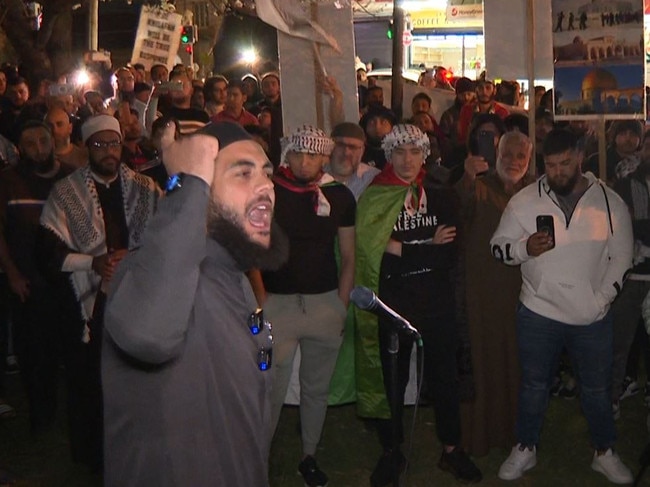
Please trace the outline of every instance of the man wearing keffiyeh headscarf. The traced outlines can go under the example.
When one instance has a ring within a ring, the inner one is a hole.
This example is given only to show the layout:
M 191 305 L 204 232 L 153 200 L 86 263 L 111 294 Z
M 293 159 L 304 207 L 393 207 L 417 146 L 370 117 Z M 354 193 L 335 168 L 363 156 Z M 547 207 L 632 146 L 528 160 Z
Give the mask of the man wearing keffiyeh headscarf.
M 424 163 L 430 149 L 428 137 L 414 125 L 396 125 L 384 138 L 382 143 L 388 163 L 360 198 L 357 212 L 355 284 L 369 287 L 388 305 L 412 323 L 421 333 L 424 345 L 425 378 L 432 393 L 438 437 L 444 448 L 438 466 L 464 481 L 475 482 L 481 479 L 481 473 L 460 448 L 460 424 L 456 353 L 458 346 L 456 323 L 454 277 L 458 248 L 456 236 L 457 206 L 453 193 L 450 188 L 424 185 Z M 384 450 L 370 478 L 372 487 L 388 485 L 405 469 L 406 460 L 399 448 L 403 441 L 402 410 L 405 389 L 409 378 L 410 357 L 413 344 L 412 337 L 400 336 L 396 392 L 400 406 L 391 411 L 387 397 L 391 397 L 389 345 L 393 323 L 361 310 L 355 309 L 357 405 L 360 416 L 377 418 L 380 441 Z M 393 436 L 391 420 L 395 422 L 397 437 Z
M 354 230 L 356 203 L 353 194 L 343 185 L 337 182 L 323 170 L 335 143 L 320 129 L 306 125 L 299 128 L 282 140 L 281 163 L 274 178 L 276 198 L 275 219 L 290 239 L 289 262 L 276 272 L 263 272 L 263 280 L 268 296 L 263 309 L 273 325 L 274 347 L 273 356 L 275 372 L 272 397 L 272 411 L 273 427 L 277 424 L 291 375 L 294 356 L 299 344 L 301 352 L 300 379 L 300 403 L 303 455 L 299 468 L 306 485 L 315 487 L 327 485 L 327 476 L 318 468 L 314 456 L 321 434 L 327 408 L 329 386 L 341 343 L 349 296 L 352 287 L 354 268 Z M 340 265 L 337 266 L 336 249 L 340 255 Z

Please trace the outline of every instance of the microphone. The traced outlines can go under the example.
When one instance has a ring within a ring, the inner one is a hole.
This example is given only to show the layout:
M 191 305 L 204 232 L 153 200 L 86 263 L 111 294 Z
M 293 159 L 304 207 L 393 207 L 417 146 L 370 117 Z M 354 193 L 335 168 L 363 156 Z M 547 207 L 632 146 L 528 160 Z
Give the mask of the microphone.
M 380 300 L 372 290 L 363 286 L 357 286 L 350 292 L 350 300 L 359 308 L 370 312 L 378 316 L 382 316 L 390 319 L 397 327 L 399 331 L 402 331 L 412 336 L 418 340 L 421 340 L 421 336 L 417 329 L 410 324 L 411 323 Z

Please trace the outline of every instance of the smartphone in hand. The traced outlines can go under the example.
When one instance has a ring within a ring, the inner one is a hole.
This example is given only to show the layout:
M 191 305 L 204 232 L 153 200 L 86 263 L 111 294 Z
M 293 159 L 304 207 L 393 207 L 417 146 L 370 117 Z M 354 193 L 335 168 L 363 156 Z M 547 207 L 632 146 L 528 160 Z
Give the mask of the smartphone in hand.
M 48 91 L 50 96 L 67 96 L 71 95 L 74 96 L 76 92 L 76 89 L 74 85 L 70 83 L 58 83 L 49 85 Z
M 478 151 L 478 155 L 482 157 L 488 164 L 490 168 L 496 168 L 496 149 L 494 143 L 495 133 L 491 131 L 482 130 L 477 133 Z M 482 175 L 486 173 L 482 173 L 477 175 Z
M 536 218 L 536 226 L 537 232 L 543 232 L 548 234 L 553 240 L 553 244 L 551 248 L 555 247 L 554 219 L 552 215 L 538 215 Z

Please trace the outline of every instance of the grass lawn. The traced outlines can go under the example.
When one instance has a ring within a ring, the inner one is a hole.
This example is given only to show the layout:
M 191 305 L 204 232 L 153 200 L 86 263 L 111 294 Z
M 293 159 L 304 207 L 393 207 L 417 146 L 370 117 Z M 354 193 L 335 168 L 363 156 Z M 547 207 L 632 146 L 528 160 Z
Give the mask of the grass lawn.
M 502 482 L 496 476 L 499 466 L 509 452 L 504 450 L 494 450 L 487 456 L 475 460 L 484 475 L 483 486 L 585 486 L 594 487 L 612 485 L 601 475 L 592 471 L 590 465 L 593 452 L 589 447 L 586 423 L 580 412 L 579 401 L 553 398 L 551 402 L 542 434 L 537 466 L 518 481 Z M 59 416 L 57 428 L 35 441 L 28 434 L 27 406 L 18 376 L 8 376 L 9 400 L 19 414 L 15 419 L 0 421 L 0 467 L 10 469 L 17 478 L 16 487 L 100 487 L 102 481 L 82 467 L 72 464 L 69 458 L 63 411 Z M 320 467 L 330 476 L 329 487 L 356 487 L 369 485 L 369 476 L 380 452 L 375 432 L 371 427 L 356 417 L 354 405 L 329 408 L 322 443 L 317 455 Z M 432 408 L 425 407 L 419 410 L 415 427 L 414 443 L 407 483 L 409 487 L 453 486 L 459 484 L 449 475 L 439 470 L 436 465 L 440 452 L 440 446 L 435 438 Z M 297 407 L 285 407 L 272 448 L 270 462 L 271 487 L 303 487 L 303 482 L 296 469 L 300 458 L 299 416 Z M 638 458 L 649 440 L 646 424 L 647 411 L 641 393 L 622 402 L 622 418 L 617 422 L 618 436 L 618 452 L 634 473 L 638 472 Z M 407 408 L 406 413 L 406 432 L 410 431 L 413 408 Z M 650 486 L 650 470 L 639 485 Z
M 475 459 L 477 466 L 483 471 L 484 480 L 478 485 L 519 487 L 528 486 L 611 486 L 607 479 L 590 468 L 593 452 L 590 448 L 586 422 L 580 412 L 579 401 L 553 398 L 546 417 L 538 457 L 538 465 L 518 481 L 509 482 L 498 480 L 497 473 L 500 465 L 510 451 L 493 449 L 488 456 Z M 320 468 L 330 476 L 330 487 L 348 487 L 369 486 L 369 476 L 381 451 L 374 430 L 356 418 L 354 405 L 329 409 L 320 450 L 317 454 Z M 436 436 L 432 408 L 421 408 L 416 421 L 413 449 L 407 482 L 408 487 L 454 486 L 462 484 L 436 466 L 441 451 Z M 271 454 L 271 483 L 273 487 L 303 487 L 303 482 L 296 469 L 300 453 L 300 440 L 298 432 L 298 408 L 285 406 Z M 619 439 L 617 449 L 622 458 L 635 474 L 639 471 L 638 458 L 649 439 L 646 424 L 647 411 L 641 394 L 622 401 L 622 418 L 616 423 Z M 410 431 L 413 408 L 408 408 L 404 416 L 408 419 L 406 431 Z M 639 485 L 650 486 L 650 468 Z

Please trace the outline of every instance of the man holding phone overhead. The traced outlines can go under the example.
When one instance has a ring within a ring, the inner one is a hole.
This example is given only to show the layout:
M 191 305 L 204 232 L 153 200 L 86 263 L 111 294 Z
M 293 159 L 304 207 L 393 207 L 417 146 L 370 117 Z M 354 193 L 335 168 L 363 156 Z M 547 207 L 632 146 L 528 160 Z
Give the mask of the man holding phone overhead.
M 451 169 L 450 181 L 454 183 L 460 179 L 465 173 L 472 181 L 475 177 L 484 175 L 490 170 L 494 171 L 496 168 L 496 153 L 500 138 L 506 131 L 506 127 L 502 121 L 496 114 L 477 114 L 472 122 L 469 132 L 469 139 L 467 145 L 468 152 L 463 163 L 457 165 Z
M 493 256 L 508 265 L 521 265 L 523 282 L 516 317 L 521 378 L 516 426 L 517 444 L 499 470 L 499 478 L 514 481 L 536 465 L 536 450 L 553 375 L 562 346 L 567 348 L 580 380 L 582 407 L 589 427 L 592 445 L 595 451 L 591 467 L 614 483 L 632 483 L 632 474 L 613 450 L 616 437 L 611 405 L 612 329 L 610 305 L 621 289 L 626 274 L 632 264 L 633 246 L 631 222 L 627 207 L 620 197 L 590 173 L 581 173 L 582 156 L 575 134 L 557 129 L 549 133 L 543 145 L 543 152 L 546 174 L 511 198 L 490 243 Z

